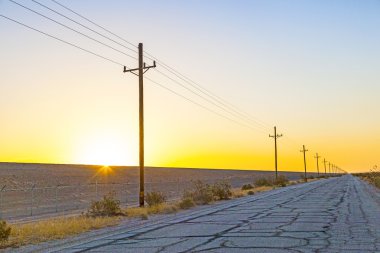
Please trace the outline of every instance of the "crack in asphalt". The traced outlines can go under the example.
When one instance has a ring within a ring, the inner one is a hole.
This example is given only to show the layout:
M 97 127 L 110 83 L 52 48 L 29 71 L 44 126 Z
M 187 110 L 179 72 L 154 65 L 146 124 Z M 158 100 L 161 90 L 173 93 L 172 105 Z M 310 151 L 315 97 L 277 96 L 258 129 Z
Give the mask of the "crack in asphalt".
M 110 251 L 115 252 L 217 252 L 236 251 L 249 252 L 254 249 L 254 252 L 361 252 L 361 253 L 378 251 L 380 246 L 380 219 L 379 215 L 380 205 L 376 198 L 380 196 L 370 193 L 377 190 L 350 176 L 343 176 L 279 189 L 259 195 L 242 198 L 176 215 L 175 217 L 165 216 L 152 224 L 146 223 L 130 230 L 119 228 L 112 231 L 110 235 L 97 237 L 80 243 L 50 250 L 50 252 L 85 252 L 89 251 L 98 252 Z

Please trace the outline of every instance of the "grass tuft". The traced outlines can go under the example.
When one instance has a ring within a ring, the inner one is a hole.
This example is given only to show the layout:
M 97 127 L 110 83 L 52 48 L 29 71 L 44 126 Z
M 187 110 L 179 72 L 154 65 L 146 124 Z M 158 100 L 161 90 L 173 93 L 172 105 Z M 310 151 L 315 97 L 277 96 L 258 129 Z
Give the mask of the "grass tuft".
M 11 225 L 11 233 L 8 241 L 0 244 L 1 248 L 10 247 L 16 247 L 29 244 L 34 244 L 51 240 L 67 238 L 66 237 L 79 234 L 91 230 L 119 224 L 121 218 L 117 217 L 90 217 L 82 215 L 81 216 L 66 218 L 57 218 L 44 220 L 23 224 Z
M 188 209 L 195 206 L 195 203 L 193 199 L 188 197 L 184 197 L 186 198 L 182 198 L 179 202 L 178 205 L 180 209 Z
M 164 193 L 157 191 L 158 192 L 153 191 L 146 194 L 146 198 L 145 199 L 148 205 L 149 206 L 153 206 L 163 204 L 166 200 L 166 195 L 165 197 Z
M 103 216 L 114 216 L 119 215 L 121 214 L 120 201 L 115 198 L 116 193 L 115 192 L 111 192 L 105 195 L 104 195 L 102 199 L 98 201 L 92 201 L 91 205 L 86 214 L 88 216 L 94 217 Z

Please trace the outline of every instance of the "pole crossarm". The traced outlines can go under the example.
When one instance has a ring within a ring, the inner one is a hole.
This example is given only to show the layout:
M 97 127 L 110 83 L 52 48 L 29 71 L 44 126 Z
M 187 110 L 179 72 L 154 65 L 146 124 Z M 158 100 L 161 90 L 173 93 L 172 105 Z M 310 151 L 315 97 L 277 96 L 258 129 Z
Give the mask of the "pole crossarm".
M 140 70 L 140 68 L 128 69 L 127 69 L 126 65 L 125 67 L 124 65 L 123 73 L 125 73 L 129 72 L 137 76 L 139 75 L 133 72 L 138 71 Z M 153 61 L 153 65 L 149 66 L 146 66 L 146 63 L 144 63 L 144 67 L 143 68 L 144 72 L 142 73 L 146 73 L 149 69 L 157 67 L 156 66 L 156 61 Z

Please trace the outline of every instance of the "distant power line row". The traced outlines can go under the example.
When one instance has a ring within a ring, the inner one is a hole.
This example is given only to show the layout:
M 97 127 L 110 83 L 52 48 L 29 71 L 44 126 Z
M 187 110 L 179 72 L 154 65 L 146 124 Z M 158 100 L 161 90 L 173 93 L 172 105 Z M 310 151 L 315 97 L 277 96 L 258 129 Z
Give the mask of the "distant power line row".
M 154 69 L 157 73 L 181 89 L 182 91 L 175 90 L 160 82 L 148 77 L 143 77 L 150 82 L 201 108 L 238 125 L 257 131 L 259 131 L 266 134 L 271 126 L 265 122 L 256 118 L 207 89 L 187 76 L 183 74 L 148 52 L 144 50 L 145 58 L 156 61 L 163 70 Z M 121 36 L 100 25 L 92 20 L 64 5 L 56 0 L 51 0 L 56 6 L 52 7 L 35 0 L 30 1 L 43 8 L 52 14 L 63 18 L 71 23 L 81 27 L 85 32 L 73 27 L 69 24 L 64 23 L 31 7 L 14 0 L 7 0 L 10 2 L 34 14 L 96 43 L 113 51 L 131 59 L 139 60 L 132 52 L 138 54 L 139 52 L 135 44 L 125 39 Z M 120 62 L 102 54 L 78 45 L 41 30 L 10 17 L 0 14 L 1 17 L 34 31 L 71 46 L 102 59 L 122 67 L 127 68 L 126 64 Z M 275 167 L 277 176 L 277 139 L 283 135 L 278 137 L 275 129 L 275 135 L 269 137 L 274 137 L 275 141 Z M 55 7 L 59 7 L 81 19 L 81 21 L 67 15 Z M 186 96 L 183 91 L 190 93 L 193 97 Z M 295 144 L 293 140 L 285 136 L 285 138 Z M 82 21 L 89 23 L 89 25 L 83 23 Z M 100 38 L 93 37 L 98 35 Z M 90 32 L 91 34 L 85 33 Z

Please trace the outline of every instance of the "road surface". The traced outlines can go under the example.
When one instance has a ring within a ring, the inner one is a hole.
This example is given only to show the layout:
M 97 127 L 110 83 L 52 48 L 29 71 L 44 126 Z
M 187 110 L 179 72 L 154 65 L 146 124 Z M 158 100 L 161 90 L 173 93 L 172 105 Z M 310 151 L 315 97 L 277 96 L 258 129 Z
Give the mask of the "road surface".
M 121 227 L 96 236 L 83 237 L 79 240 L 69 240 L 64 243 L 50 244 L 39 249 L 46 252 L 48 246 L 51 252 L 145 252 L 255 252 L 271 253 L 290 252 L 353 252 L 361 253 L 370 252 L 380 252 L 380 193 L 355 177 L 348 175 L 342 177 L 316 181 L 309 183 L 279 189 L 254 196 L 250 196 L 205 207 L 200 207 L 174 215 L 160 216 L 137 225 Z M 32 248 L 25 248 L 26 252 Z

